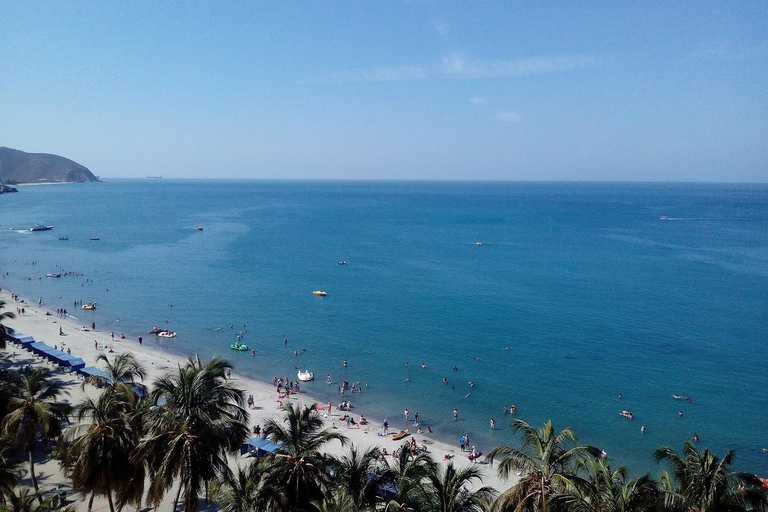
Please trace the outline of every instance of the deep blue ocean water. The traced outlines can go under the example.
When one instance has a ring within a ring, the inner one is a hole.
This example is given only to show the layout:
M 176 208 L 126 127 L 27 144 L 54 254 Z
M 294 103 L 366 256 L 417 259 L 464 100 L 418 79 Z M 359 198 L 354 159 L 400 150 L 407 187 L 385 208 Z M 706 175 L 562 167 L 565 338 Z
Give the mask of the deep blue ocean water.
M 401 428 L 405 406 L 442 439 L 454 442 L 465 431 L 483 451 L 502 443 L 516 444 L 501 406 L 517 404 L 517 417 L 538 425 L 551 417 L 556 428 L 572 427 L 582 441 L 604 448 L 617 464 L 629 465 L 633 473 L 657 470 L 650 451 L 664 444 L 680 449 L 695 431 L 703 444 L 719 452 L 736 449 L 736 467 L 768 476 L 768 413 L 768 185 L 507 183 L 223 182 L 139 180 L 76 185 L 23 187 L 18 194 L 0 196 L 0 270 L 9 273 L 0 286 L 71 312 L 73 299 L 99 302 L 96 312 L 73 312 L 80 319 L 178 353 L 218 354 L 233 359 L 238 371 L 269 381 L 273 375 L 295 376 L 295 366 L 314 370 L 319 379 L 303 387 L 323 401 L 339 402 L 339 381 L 364 382 L 364 392 L 352 398 L 357 410 Z M 256 357 L 228 349 L 245 323 L 247 332 L 242 342 L 259 349 Z M 145 332 L 155 324 L 175 329 L 179 337 L 160 341 Z M 36 222 L 56 226 L 52 232 L 14 232 L 8 227 L 27 228 Z M 82 272 L 83 277 L 38 278 L 54 271 Z M 622 408 L 633 411 L 633 421 L 618 416 Z M 673 394 L 693 396 L 693 403 L 672 399 Z M 312 296 L 314 289 L 326 290 L 327 298 Z M 451 410 L 458 407 L 461 420 L 453 422 Z M 490 431 L 490 418 L 497 420 L 497 431 Z M 335 384 L 324 384 L 329 372 Z

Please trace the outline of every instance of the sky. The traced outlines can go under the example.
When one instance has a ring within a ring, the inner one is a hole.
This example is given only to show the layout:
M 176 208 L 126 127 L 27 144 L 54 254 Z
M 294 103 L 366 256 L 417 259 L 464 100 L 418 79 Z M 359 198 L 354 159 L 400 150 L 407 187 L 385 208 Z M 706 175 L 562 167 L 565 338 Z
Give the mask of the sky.
M 356 1 L 58 2 L 5 0 L 0 3 L 0 146 L 67 156 L 105 179 L 161 175 L 168 178 L 680 181 L 768 182 L 768 4 L 765 0 L 713 1 L 424 1 L 414 0 Z

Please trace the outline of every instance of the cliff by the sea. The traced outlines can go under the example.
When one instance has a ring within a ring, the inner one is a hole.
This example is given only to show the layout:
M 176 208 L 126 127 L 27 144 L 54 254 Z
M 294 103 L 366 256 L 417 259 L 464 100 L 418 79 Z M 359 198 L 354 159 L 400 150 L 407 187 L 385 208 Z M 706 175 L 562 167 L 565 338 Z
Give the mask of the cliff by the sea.
M 41 153 L 28 153 L 18 150 L 0 146 L 0 183 L 7 184 L 42 183 L 83 182 L 98 182 L 99 180 L 88 168 L 69 159 L 57 155 Z

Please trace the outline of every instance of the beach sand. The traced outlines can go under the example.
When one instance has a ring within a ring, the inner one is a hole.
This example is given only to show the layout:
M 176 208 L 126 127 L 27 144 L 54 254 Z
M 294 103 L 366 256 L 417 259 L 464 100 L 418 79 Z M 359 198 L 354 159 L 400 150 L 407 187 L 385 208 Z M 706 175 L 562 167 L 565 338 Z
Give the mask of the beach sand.
M 24 303 L 15 302 L 11 297 L 11 291 L 3 289 L 0 293 L 0 298 L 6 302 L 6 311 L 16 312 L 16 307 L 24 307 L 27 313 L 5 323 L 19 333 L 28 335 L 51 346 L 57 345 L 62 350 L 70 349 L 72 354 L 85 360 L 87 366 L 94 366 L 99 353 L 105 353 L 110 357 L 127 352 L 133 353 L 144 365 L 148 374 L 145 383 L 150 384 L 159 376 L 183 364 L 184 358 L 163 352 L 157 349 L 139 345 L 137 339 L 119 339 L 120 333 L 115 332 L 114 341 L 110 332 L 98 331 L 83 331 L 80 324 L 70 318 L 61 318 L 53 311 L 40 307 L 26 299 Z M 336 404 L 332 404 L 332 414 L 325 419 L 327 427 L 335 426 L 357 447 L 379 447 L 391 452 L 398 448 L 403 441 L 394 441 L 389 437 L 380 436 L 382 418 L 377 418 L 375 410 L 353 410 L 350 414 L 358 421 L 362 413 L 370 421 L 368 425 L 350 428 L 340 419 L 345 412 L 336 410 Z M 238 376 L 236 366 L 231 378 L 234 383 L 255 399 L 255 407 L 249 410 L 251 427 L 257 424 L 263 426 L 267 419 L 279 419 L 282 414 L 275 389 L 271 384 Z M 425 444 L 434 460 L 442 464 L 445 455 L 453 455 L 452 462 L 457 468 L 473 464 L 459 447 L 436 441 L 428 435 L 415 434 L 417 445 Z M 36 468 L 42 491 L 60 488 L 68 489 L 72 488 L 55 461 L 49 460 L 41 453 Z M 3 364 L 17 369 L 29 364 L 55 366 L 9 343 L 3 358 Z M 97 396 L 98 391 L 93 385 L 80 389 L 81 378 L 62 369 L 57 371 L 59 378 L 71 384 L 67 401 L 77 405 L 85 395 Z M 481 460 L 476 466 L 482 471 L 483 479 L 475 485 L 488 485 L 502 492 L 514 484 L 515 480 L 501 480 L 493 467 Z M 67 500 L 74 500 L 78 510 L 86 510 L 87 496 L 71 492 Z M 303 392 L 290 398 L 290 402 L 309 405 L 317 401 Z M 325 446 L 326 453 L 338 456 L 347 451 L 337 441 Z M 164 502 L 159 508 L 167 510 L 171 507 L 175 492 L 174 488 L 166 494 Z M 232 456 L 232 467 L 249 464 L 250 458 Z M 108 510 L 106 499 L 97 498 L 94 502 L 93 510 Z M 20 466 L 24 475 L 23 485 L 31 486 L 25 463 Z M 417 427 L 408 427 L 414 433 Z M 391 426 L 390 433 L 397 429 Z M 492 447 L 481 447 L 486 451 Z M 153 335 L 145 334 L 145 339 Z M 83 323 L 87 317 L 83 315 Z

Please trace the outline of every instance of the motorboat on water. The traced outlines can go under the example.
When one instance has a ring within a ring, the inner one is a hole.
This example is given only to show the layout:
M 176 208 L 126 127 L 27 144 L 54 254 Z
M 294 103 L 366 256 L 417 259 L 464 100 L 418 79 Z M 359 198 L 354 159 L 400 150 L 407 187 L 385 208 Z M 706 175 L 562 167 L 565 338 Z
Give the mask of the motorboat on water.
M 173 331 L 169 330 L 165 330 L 157 334 L 159 337 L 166 338 L 172 338 L 176 337 L 176 333 Z
M 315 290 L 311 293 L 316 296 L 326 296 L 327 294 L 328 293 L 322 290 Z
M 52 230 L 54 226 L 45 226 L 38 223 L 35 223 L 31 228 L 30 226 L 29 231 L 33 232 L 35 231 L 39 231 Z
M 660 219 L 661 220 L 665 221 L 671 219 L 667 216 L 661 216 Z
M 82 310 L 95 310 L 96 308 L 96 302 L 92 303 L 83 304 L 81 307 Z
M 195 230 L 199 231 L 203 231 L 203 226 L 198 226 L 200 225 L 196 226 L 195 225 Z
M 631 413 L 632 412 L 627 410 L 623 410 L 620 412 L 620 416 L 630 419 L 633 419 L 633 414 Z
M 297 378 L 301 381 L 307 382 L 310 381 L 314 380 L 314 372 L 308 371 L 308 370 L 303 372 L 298 370 L 297 374 Z
M 478 241 L 474 244 L 477 246 L 481 246 L 483 245 L 482 241 Z
M 61 274 L 59 273 L 49 273 L 45 275 L 47 276 L 45 277 L 50 278 L 60 278 L 61 276 Z
M 97 241 L 100 240 L 100 237 L 96 236 L 91 236 L 93 237 L 89 237 L 89 240 L 93 241 Z

